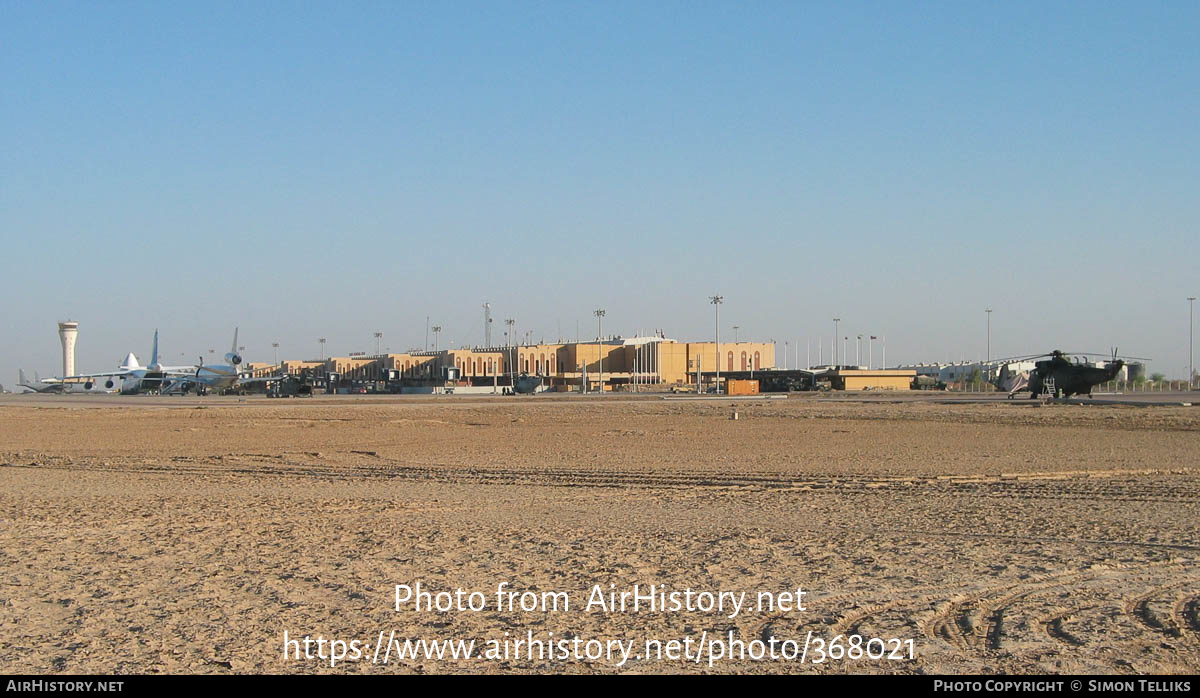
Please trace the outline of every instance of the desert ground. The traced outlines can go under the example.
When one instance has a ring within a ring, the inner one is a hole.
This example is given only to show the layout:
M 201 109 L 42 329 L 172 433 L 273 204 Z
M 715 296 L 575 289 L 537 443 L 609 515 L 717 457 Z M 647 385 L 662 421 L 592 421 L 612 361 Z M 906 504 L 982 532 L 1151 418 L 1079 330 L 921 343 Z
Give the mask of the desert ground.
M 574 399 L 567 397 L 288 400 L 154 397 L 87 401 L 42 396 L 0 404 L 0 670 L 9 673 L 529 673 L 1192 673 L 1200 663 L 1200 408 L 1016 404 L 860 403 L 821 399 L 754 400 Z M 477 655 L 489 639 L 596 640 L 659 641 L 729 638 L 792 640 L 810 648 L 799 658 L 607 658 L 399 658 L 392 642 L 475 639 Z M 740 613 L 646 610 L 622 613 L 583 608 L 591 588 L 626 591 L 636 584 L 681 591 L 772 593 L 803 589 L 805 611 L 744 608 Z M 395 586 L 420 584 L 428 591 L 480 591 L 488 607 L 438 612 L 395 607 Z M 911 657 L 818 659 L 817 644 L 841 637 L 911 640 Z M 284 657 L 287 637 L 361 642 L 358 660 Z M 520 591 L 569 593 L 570 609 L 495 608 L 497 584 Z

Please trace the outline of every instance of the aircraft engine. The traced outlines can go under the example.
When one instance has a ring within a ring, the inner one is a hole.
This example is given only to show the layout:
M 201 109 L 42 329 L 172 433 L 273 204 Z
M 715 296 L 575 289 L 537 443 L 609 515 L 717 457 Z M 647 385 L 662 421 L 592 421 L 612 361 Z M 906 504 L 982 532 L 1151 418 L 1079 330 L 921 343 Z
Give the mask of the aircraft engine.
M 109 389 L 113 388 L 114 384 L 113 380 L 111 378 L 105 382 L 105 389 Z
M 93 388 L 94 384 L 92 381 L 86 381 L 84 385 L 85 390 L 89 390 L 89 391 Z
M 235 366 L 242 363 L 242 358 L 240 355 L 231 352 L 226 354 L 225 358 L 230 364 Z

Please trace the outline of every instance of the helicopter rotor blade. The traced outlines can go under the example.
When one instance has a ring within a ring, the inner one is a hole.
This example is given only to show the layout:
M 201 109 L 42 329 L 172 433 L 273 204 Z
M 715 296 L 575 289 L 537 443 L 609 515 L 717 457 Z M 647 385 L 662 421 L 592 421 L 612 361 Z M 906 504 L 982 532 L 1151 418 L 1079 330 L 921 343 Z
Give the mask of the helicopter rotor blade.
M 1118 359 L 1144 361 L 1151 361 L 1152 359 L 1145 357 L 1124 356 L 1119 354 L 1114 351 L 1106 354 L 1081 352 L 1064 352 L 1065 355 L 1100 357 L 1112 360 Z
M 1098 357 L 1114 361 L 1118 359 L 1140 361 L 1151 361 L 1152 359 L 1144 357 L 1123 356 L 1118 354 L 1115 349 L 1108 353 L 1077 352 L 1059 351 L 1058 353 L 1064 357 L 1077 356 Z M 1034 360 L 1054 356 L 1056 352 L 1049 352 L 1040 354 L 1010 357 L 998 359 L 993 359 L 990 363 L 999 364 Z
M 1018 356 L 996 359 L 991 360 L 991 363 L 1009 363 L 1014 362 L 1027 361 L 1047 356 L 1051 356 L 1052 355 L 1047 353 L 1045 354 Z

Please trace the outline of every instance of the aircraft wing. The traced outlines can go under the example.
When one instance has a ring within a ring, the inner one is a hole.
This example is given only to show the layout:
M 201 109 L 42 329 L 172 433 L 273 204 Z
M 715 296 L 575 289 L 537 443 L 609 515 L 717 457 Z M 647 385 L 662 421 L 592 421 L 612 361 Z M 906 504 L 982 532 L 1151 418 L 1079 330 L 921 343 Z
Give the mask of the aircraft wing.
M 66 381 L 70 381 L 78 379 L 90 379 L 106 377 L 121 377 L 129 375 L 135 371 L 131 369 L 123 369 L 114 371 L 88 374 L 80 374 L 53 379 L 60 382 Z M 145 369 L 139 369 L 137 370 L 145 371 Z
M 137 373 L 157 373 L 145 367 L 136 367 L 138 368 L 118 369 L 113 371 L 84 374 L 80 374 L 52 379 L 56 381 L 70 381 L 80 379 L 91 379 L 109 377 L 122 377 Z M 159 373 L 169 376 L 195 375 L 195 366 L 174 366 L 172 367 L 160 367 Z
M 184 366 L 163 366 L 159 367 L 159 370 L 166 375 L 184 375 L 186 374 L 195 375 L 196 370 L 202 366 L 195 365 L 186 365 Z M 208 367 L 203 367 L 207 370 Z
M 197 367 L 180 366 L 178 367 L 163 367 L 160 372 L 167 377 L 178 377 L 189 376 L 195 378 Z

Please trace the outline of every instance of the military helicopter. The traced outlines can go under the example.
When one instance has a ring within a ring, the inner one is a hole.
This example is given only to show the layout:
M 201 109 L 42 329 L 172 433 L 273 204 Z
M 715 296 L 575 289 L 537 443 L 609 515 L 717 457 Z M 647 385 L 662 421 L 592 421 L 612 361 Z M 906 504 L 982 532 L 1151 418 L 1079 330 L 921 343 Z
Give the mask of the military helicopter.
M 1055 398 L 1086 394 L 1090 398 L 1094 386 L 1113 380 L 1124 366 L 1126 358 L 1142 361 L 1150 360 L 1140 357 L 1118 357 L 1116 348 L 1110 355 L 1087 353 L 1072 354 L 1078 356 L 1104 357 L 1108 360 L 1103 368 L 1070 360 L 1062 350 L 1055 350 L 1050 353 L 1002 360 L 1007 361 L 1024 361 L 1048 357 L 1035 363 L 1035 369 L 1027 372 L 1012 372 L 1005 363 L 994 384 L 999 388 L 1008 391 L 1010 400 L 1017 392 L 1027 390 L 1031 392 L 1031 400 L 1051 391 Z
M 538 391 L 542 387 L 543 383 L 542 378 L 538 376 L 531 376 L 526 373 L 522 373 L 516 379 L 514 383 L 513 389 L 516 394 L 532 394 Z

